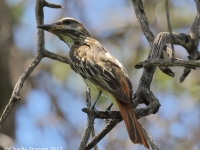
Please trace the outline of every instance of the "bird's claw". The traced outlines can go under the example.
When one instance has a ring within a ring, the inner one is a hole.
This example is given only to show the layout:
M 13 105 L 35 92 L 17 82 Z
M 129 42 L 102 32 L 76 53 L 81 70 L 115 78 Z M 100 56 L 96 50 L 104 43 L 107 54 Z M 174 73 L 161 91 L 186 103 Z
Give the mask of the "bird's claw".
M 112 106 L 112 104 L 104 111 L 109 114 L 111 113 L 110 109 Z M 111 120 L 112 119 L 105 119 L 105 123 L 109 123 Z
M 93 111 L 98 112 L 98 110 L 94 107 L 96 106 L 92 106 L 90 109 Z
M 105 112 L 109 114 L 111 113 L 110 109 L 106 109 Z

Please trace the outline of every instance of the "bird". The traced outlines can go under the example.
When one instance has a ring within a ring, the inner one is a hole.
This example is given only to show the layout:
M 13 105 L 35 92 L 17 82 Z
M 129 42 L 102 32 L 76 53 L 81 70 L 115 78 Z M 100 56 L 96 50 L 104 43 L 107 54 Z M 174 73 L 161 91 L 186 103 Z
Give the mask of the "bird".
M 100 96 L 103 95 L 109 98 L 116 107 L 118 108 L 125 123 L 126 128 L 131 141 L 136 144 L 138 143 L 144 145 L 148 150 L 149 148 L 148 143 L 143 133 L 140 125 L 137 119 L 135 112 L 132 107 L 132 101 L 131 101 L 133 93 L 132 84 L 126 71 L 122 64 L 103 46 L 97 40 L 93 38 L 88 31 L 83 25 L 84 24 L 73 18 L 67 17 L 59 20 L 54 23 L 48 24 L 38 25 L 37 27 L 44 30 L 56 35 L 57 37 L 68 45 L 70 49 L 69 56 L 69 64 L 72 70 L 81 75 L 85 83 L 93 90 L 97 93 L 97 98 L 93 106 L 93 108 Z

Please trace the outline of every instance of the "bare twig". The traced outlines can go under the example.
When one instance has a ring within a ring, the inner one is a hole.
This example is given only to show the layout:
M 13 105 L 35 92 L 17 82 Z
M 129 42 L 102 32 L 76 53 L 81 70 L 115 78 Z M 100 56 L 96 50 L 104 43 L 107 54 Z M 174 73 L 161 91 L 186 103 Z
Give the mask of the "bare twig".
M 152 149 L 153 150 L 159 150 L 159 149 L 156 143 L 155 142 L 146 130 L 142 124 L 140 124 L 143 130 L 144 135 L 145 137 L 149 143 Z
M 165 0 L 166 11 L 166 15 L 168 27 L 169 32 L 170 36 L 170 40 L 173 41 L 174 37 L 173 39 L 171 24 L 170 25 L 170 20 L 169 5 L 169 0 Z M 172 56 L 172 61 L 174 61 L 175 56 L 175 52 L 173 43 L 171 42 Z
M 152 47 L 154 39 L 155 39 L 155 37 L 152 31 L 150 30 L 149 25 L 144 9 L 142 0 L 132 0 L 133 7 L 137 18 L 139 23 L 140 23 L 140 25 L 144 34 L 150 45 Z M 160 70 L 164 73 L 168 75 L 173 77 L 174 75 L 174 74 L 170 68 L 166 67 L 159 67 Z M 161 54 L 160 58 L 162 59 L 164 58 L 163 54 Z M 165 50 L 167 53 L 171 51 L 167 50 L 169 51 L 166 51 L 166 47 L 162 50 Z M 170 54 L 167 55 L 170 56 Z
M 91 133 L 93 126 L 94 122 L 94 118 L 95 119 L 93 115 L 89 115 L 88 117 L 89 117 L 85 130 L 83 134 L 82 139 L 79 146 L 79 150 L 85 150 L 86 149 L 86 145 L 89 139 L 89 137 Z
M 93 128 L 94 121 L 95 117 L 91 114 L 88 114 L 88 119 L 86 127 L 82 137 L 82 139 L 79 146 L 79 150 L 85 150 L 87 142 L 88 142 L 89 138 L 90 135 Z
M 88 110 L 90 110 L 91 106 L 91 101 L 90 90 L 89 86 L 86 86 L 86 102 Z M 92 132 L 91 130 L 92 138 L 96 137 L 95 136 L 95 131 L 94 127 L 94 123 L 93 121 Z M 89 121 L 91 117 L 90 118 L 91 114 L 90 116 L 91 113 L 88 113 L 88 124 L 89 122 Z M 94 150 L 98 150 L 98 148 L 96 144 L 94 147 Z M 88 140 L 86 144 L 85 142 L 85 146 L 88 142 Z M 84 137 L 85 136 L 83 136 L 82 141 Z
M 88 109 L 90 109 L 91 105 L 91 100 L 90 89 L 86 84 L 86 104 Z
M 94 126 L 94 121 L 95 117 L 92 113 L 88 113 L 87 123 L 86 128 L 83 134 L 82 139 L 79 146 L 79 150 L 85 150 L 86 146 L 87 142 L 88 144 L 89 137 L 91 133 L 92 132 L 93 132 L 92 135 L 93 133 L 92 137 L 96 136 L 95 135 Z M 91 107 L 91 102 L 90 89 L 87 85 L 86 88 L 86 102 L 88 110 L 92 110 L 90 109 Z M 94 148 L 98 150 L 97 145 L 93 145 L 96 147 Z
M 199 0 L 195 0 L 196 4 L 197 12 L 197 14 L 193 23 L 191 27 L 190 32 L 188 37 L 189 37 L 188 45 L 189 45 L 187 49 L 186 49 L 189 55 L 189 60 L 200 60 L 200 54 L 198 50 L 200 30 L 199 26 L 200 22 L 200 2 Z M 189 74 L 191 71 L 191 69 L 189 68 L 184 68 L 184 69 L 183 73 L 179 79 L 180 83 L 182 83 Z
M 37 53 L 31 64 L 29 66 L 19 78 L 15 86 L 8 104 L 7 105 L 2 114 L 0 120 L 0 130 L 7 117 L 17 101 L 20 100 L 19 94 L 22 87 L 27 78 L 37 66 L 40 62 L 44 56 L 43 52 L 44 48 L 44 33 L 43 31 L 39 29 L 37 33 L 38 38 L 37 39 Z M 35 11 L 36 15 L 36 19 L 37 25 L 39 25 L 43 24 L 44 16 L 43 9 L 45 2 L 44 0 L 37 0 L 36 2 Z
M 170 66 L 168 67 L 173 66 L 178 66 L 190 68 L 195 67 L 200 67 L 200 61 L 195 61 L 189 60 L 191 61 L 180 60 L 176 60 L 173 62 L 169 60 L 166 60 L 160 59 L 158 60 L 149 60 L 142 62 L 137 63 L 135 66 L 136 70 L 137 69 L 143 68 L 143 66 Z
M 89 150 L 93 148 L 95 144 L 96 145 L 102 138 L 104 138 L 106 134 L 110 132 L 118 123 L 122 121 L 122 119 L 112 119 L 104 128 L 104 129 L 93 138 L 90 143 L 88 143 L 85 149 L 85 150 Z
M 95 131 L 94 126 L 93 124 L 92 134 L 92 138 L 96 137 L 95 136 Z M 94 150 L 98 150 L 97 143 L 96 143 L 94 147 Z
M 95 118 L 102 119 L 122 119 L 121 114 L 119 111 L 111 111 L 108 113 L 104 111 L 95 111 L 90 109 L 84 108 L 83 107 L 82 111 L 88 114 L 92 114 Z M 139 111 L 136 109 L 135 108 L 135 112 L 138 119 L 142 117 L 140 116 L 145 116 L 145 112 L 143 111 Z
M 42 52 L 39 52 L 39 50 L 36 56 L 33 60 L 32 62 L 22 75 L 20 76 L 15 86 L 12 94 L 8 104 L 7 105 L 2 114 L 0 120 L 0 130 L 4 122 L 9 114 L 11 110 L 14 106 L 17 101 L 20 100 L 19 93 L 21 89 L 22 88 L 24 83 L 27 78 L 32 72 L 40 62 L 43 57 L 43 56 Z
M 46 50 L 43 50 L 44 56 L 45 57 L 55 60 L 57 60 L 64 63 L 69 64 L 69 58 L 67 58 L 58 54 L 56 54 Z
M 21 98 L 16 95 L 12 95 L 9 102 L 3 112 L 0 119 L 0 130 L 2 126 L 9 114 L 16 102 L 21 99 Z
M 144 10 L 143 3 L 141 0 L 132 0 L 133 5 L 135 12 L 137 18 L 139 23 L 140 23 L 142 30 L 144 34 L 150 45 L 151 47 L 153 44 L 153 42 L 155 38 L 154 34 L 152 33 L 149 27 L 149 24 Z
M 121 119 L 122 118 L 120 112 L 118 111 L 110 111 L 110 113 L 108 113 L 104 111 L 95 111 L 90 109 L 84 108 L 83 107 L 82 111 L 88 114 L 92 114 L 95 118 L 100 119 Z
M 104 128 L 104 129 L 93 138 L 90 143 L 87 144 L 86 149 L 87 150 L 88 148 L 88 150 L 94 147 L 94 145 L 100 141 L 103 137 L 113 129 L 116 125 L 117 124 L 122 121 L 122 119 L 121 115 L 119 111 L 112 111 L 109 113 L 101 111 L 95 111 L 90 109 L 84 108 L 83 107 L 82 111 L 88 114 L 92 114 L 95 118 L 106 119 L 111 119 L 111 120 Z M 147 140 L 150 144 L 153 150 L 158 150 L 158 148 L 155 142 L 154 141 L 143 126 L 140 124 L 143 130 L 144 135 Z M 140 116 L 143 116 L 140 111 L 135 111 L 136 113 L 137 118 L 140 118 Z
M 44 6 L 51 8 L 65 8 L 63 7 L 62 6 L 62 5 L 50 3 L 46 1 L 44 1 Z

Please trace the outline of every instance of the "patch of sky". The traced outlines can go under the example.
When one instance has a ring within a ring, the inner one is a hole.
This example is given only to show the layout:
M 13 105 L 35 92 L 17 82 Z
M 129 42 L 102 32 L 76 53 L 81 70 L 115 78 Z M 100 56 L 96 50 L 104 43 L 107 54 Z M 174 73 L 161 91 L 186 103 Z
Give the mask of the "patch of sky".
M 40 118 L 40 117 L 42 118 L 49 114 L 51 111 L 51 103 L 49 95 L 45 92 L 42 91 L 42 89 L 34 89 L 36 90 L 31 90 L 28 94 L 27 99 L 27 103 L 26 105 L 30 115 L 33 119 Z
M 186 126 L 185 127 L 182 123 L 178 122 L 172 122 L 170 125 L 169 131 L 174 137 L 181 138 L 186 137 L 188 134 Z
M 162 93 L 163 94 L 158 94 L 155 96 L 159 99 L 161 106 L 158 113 L 165 119 L 169 120 L 179 112 L 180 108 L 179 102 L 178 102 L 176 98 L 178 98 L 171 93 L 164 94 Z

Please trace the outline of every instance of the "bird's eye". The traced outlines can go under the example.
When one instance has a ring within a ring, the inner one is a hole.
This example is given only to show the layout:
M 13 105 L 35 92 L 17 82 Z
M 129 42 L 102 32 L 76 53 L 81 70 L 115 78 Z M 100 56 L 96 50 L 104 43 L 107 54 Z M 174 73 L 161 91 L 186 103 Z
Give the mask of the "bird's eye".
M 65 20 L 64 19 L 63 24 L 70 24 L 71 22 L 71 20 Z

